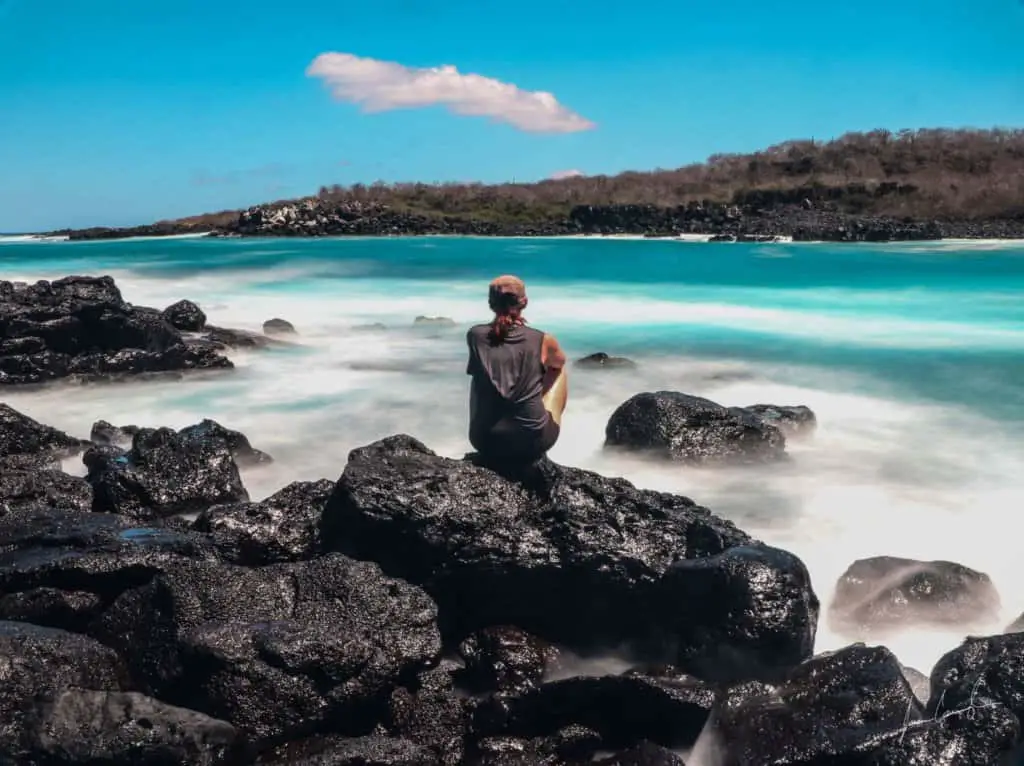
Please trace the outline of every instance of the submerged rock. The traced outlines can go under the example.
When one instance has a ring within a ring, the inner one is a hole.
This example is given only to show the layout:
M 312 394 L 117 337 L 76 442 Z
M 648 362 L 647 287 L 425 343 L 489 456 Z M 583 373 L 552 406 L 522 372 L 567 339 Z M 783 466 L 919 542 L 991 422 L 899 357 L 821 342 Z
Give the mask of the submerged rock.
M 634 395 L 614 411 L 606 427 L 606 447 L 646 452 L 652 455 L 687 464 L 720 464 L 773 462 L 785 458 L 785 437 L 780 430 L 757 416 L 737 408 L 730 409 L 703 398 L 677 392 L 661 391 Z
M 239 349 L 253 349 L 258 350 L 265 349 L 276 343 L 281 343 L 267 336 L 248 331 L 225 328 L 207 325 L 204 330 L 201 340 L 212 347 L 222 350 Z
M 322 516 L 323 546 L 378 563 L 390 574 L 422 585 L 439 603 L 442 629 L 451 647 L 475 630 L 495 625 L 514 625 L 544 639 L 582 649 L 617 648 L 625 642 L 648 659 L 678 661 L 710 678 L 731 678 L 738 672 L 773 673 L 810 656 L 819 608 L 804 565 L 794 556 L 753 543 L 748 536 L 687 498 L 637 489 L 625 481 L 545 462 L 518 478 L 507 478 L 474 463 L 439 457 L 410 436 L 394 436 L 353 451 Z
M 764 421 L 779 428 L 787 438 L 797 438 L 811 435 L 817 429 L 817 420 L 813 411 L 804 405 L 794 406 L 782 406 L 767 404 L 757 404 L 739 408 L 760 418 Z
M 136 425 L 115 426 L 104 420 L 99 420 L 93 424 L 90 434 L 90 440 L 95 444 L 101 446 L 125 446 L 130 445 L 134 437 L 141 429 Z
M 952 562 L 942 561 L 926 562 L 895 557 L 876 557 L 855 561 L 839 579 L 829 614 L 830 622 L 834 629 L 856 637 L 920 626 L 946 627 L 983 624 L 996 618 L 1000 608 L 1000 599 L 989 576 Z
M 452 318 L 437 316 L 421 316 L 414 318 L 414 326 L 424 327 L 451 328 L 456 326 L 455 322 Z
M 435 604 L 419 588 L 384 576 L 377 566 L 332 554 L 308 563 L 273 565 L 256 569 L 211 563 L 190 562 L 156 577 L 147 585 L 124 594 L 105 612 L 96 634 L 123 654 L 146 692 L 168 702 L 189 707 L 229 722 L 260 743 L 273 744 L 308 735 L 329 720 L 335 733 L 357 736 L 371 730 L 394 688 L 437 659 L 440 651 Z
M 620 369 L 633 369 L 637 366 L 634 361 L 624 357 L 618 357 L 610 356 L 604 352 L 598 352 L 576 360 L 574 365 L 581 368 Z
M 73 376 L 90 379 L 130 374 L 179 372 L 188 370 L 232 368 L 232 363 L 212 350 L 188 345 L 180 331 L 155 310 L 133 306 L 125 302 L 111 277 L 70 276 L 53 282 L 40 281 L 32 285 L 0 281 L 0 323 L 5 339 L 0 350 L 0 384 L 35 384 Z
M 179 434 L 168 428 L 143 429 L 135 435 L 131 450 L 123 452 L 115 448 L 92 448 L 85 453 L 83 460 L 88 469 L 87 479 L 93 489 L 93 511 L 118 513 L 139 519 L 160 518 L 178 514 L 202 511 L 214 504 L 249 500 L 248 494 L 243 485 L 232 453 L 226 441 L 218 438 L 196 438 L 195 434 Z
M 192 525 L 195 530 L 214 534 L 221 542 L 221 551 L 226 560 L 239 564 L 258 566 L 277 562 L 296 561 L 311 558 L 320 551 L 320 522 L 324 507 L 334 489 L 334 482 L 322 480 L 315 482 L 294 482 L 261 502 L 244 502 L 213 506 L 200 514 Z
M 134 766 L 138 764 L 188 764 L 192 766 L 221 766 L 244 762 L 247 748 L 238 731 L 229 724 L 185 708 L 175 707 L 134 692 L 122 692 L 64 689 L 41 702 L 27 722 L 25 742 L 26 757 L 33 763 L 74 766 L 81 764 L 102 764 L 106 766 Z
M 194 302 L 187 300 L 181 300 L 164 309 L 162 316 L 169 324 L 179 330 L 189 332 L 199 332 L 205 327 L 207 318 L 204 312 Z
M 0 403 L 0 458 L 11 456 L 33 456 L 50 455 L 58 457 L 67 457 L 75 455 L 89 446 L 88 442 L 71 436 L 59 430 L 43 424 L 21 413 L 4 403 Z
M 293 324 L 281 318 L 273 318 L 264 322 L 262 328 L 265 335 L 287 335 L 296 334 L 296 330 Z

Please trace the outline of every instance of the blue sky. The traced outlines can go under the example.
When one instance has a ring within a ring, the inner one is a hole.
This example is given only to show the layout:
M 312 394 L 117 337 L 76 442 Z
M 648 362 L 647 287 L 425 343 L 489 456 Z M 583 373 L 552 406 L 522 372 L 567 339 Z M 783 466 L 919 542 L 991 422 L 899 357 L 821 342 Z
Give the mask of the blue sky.
M 129 225 L 315 192 L 319 184 L 406 180 L 534 180 L 572 169 L 594 174 L 678 166 L 718 152 L 747 151 L 792 138 L 829 138 L 853 129 L 951 126 L 1024 126 L 1024 6 L 1019 0 L 862 0 L 856 3 L 648 0 L 642 4 L 614 0 L 519 0 L 513 3 L 484 0 L 304 0 L 290 3 L 274 0 L 0 0 L 0 232 L 94 225 Z M 421 69 L 453 66 L 438 76 Z

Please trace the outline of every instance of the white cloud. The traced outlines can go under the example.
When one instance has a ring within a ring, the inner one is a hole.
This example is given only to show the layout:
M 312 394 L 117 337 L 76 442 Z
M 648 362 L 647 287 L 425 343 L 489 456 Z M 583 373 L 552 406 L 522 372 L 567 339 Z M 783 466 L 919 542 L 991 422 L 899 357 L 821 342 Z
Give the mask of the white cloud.
M 432 68 L 407 67 L 398 63 L 358 57 L 353 54 L 330 52 L 317 56 L 305 71 L 308 76 L 322 78 L 337 99 L 362 105 L 365 112 L 380 112 L 398 109 L 442 105 L 458 115 L 489 117 L 493 120 L 508 123 L 524 131 L 547 133 L 568 133 L 588 130 L 595 127 L 594 123 L 561 105 L 550 92 L 524 91 L 512 84 L 475 74 L 462 74 L 453 66 L 448 65 Z
M 559 180 L 584 176 L 585 175 L 582 171 L 575 169 L 570 169 L 568 170 L 557 171 L 548 176 L 552 180 Z

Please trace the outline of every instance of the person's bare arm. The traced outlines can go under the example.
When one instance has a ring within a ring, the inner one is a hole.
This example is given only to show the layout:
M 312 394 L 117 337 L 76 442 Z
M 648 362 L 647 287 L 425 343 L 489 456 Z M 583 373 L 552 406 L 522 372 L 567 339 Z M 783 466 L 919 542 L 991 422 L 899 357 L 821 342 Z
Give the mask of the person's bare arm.
M 542 345 L 542 362 L 545 367 L 545 374 L 543 380 L 543 392 L 547 392 L 555 383 L 567 361 L 567 357 L 554 336 L 545 334 Z

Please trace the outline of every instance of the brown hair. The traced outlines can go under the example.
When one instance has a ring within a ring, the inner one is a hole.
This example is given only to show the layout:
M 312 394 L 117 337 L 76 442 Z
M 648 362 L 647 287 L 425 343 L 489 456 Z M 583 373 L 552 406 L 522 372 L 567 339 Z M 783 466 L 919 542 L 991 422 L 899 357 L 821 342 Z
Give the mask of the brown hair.
M 513 327 L 525 324 L 526 320 L 521 313 L 525 304 L 517 293 L 503 291 L 497 286 L 492 286 L 489 293 L 489 305 L 496 315 L 491 323 L 489 337 L 493 344 L 503 343 Z

